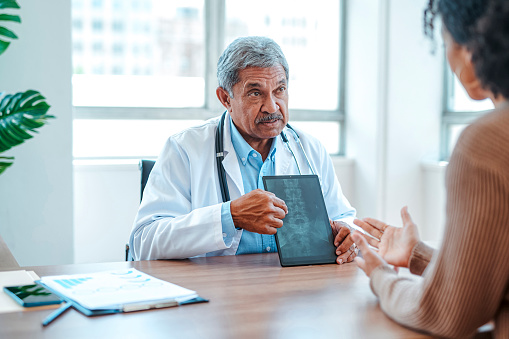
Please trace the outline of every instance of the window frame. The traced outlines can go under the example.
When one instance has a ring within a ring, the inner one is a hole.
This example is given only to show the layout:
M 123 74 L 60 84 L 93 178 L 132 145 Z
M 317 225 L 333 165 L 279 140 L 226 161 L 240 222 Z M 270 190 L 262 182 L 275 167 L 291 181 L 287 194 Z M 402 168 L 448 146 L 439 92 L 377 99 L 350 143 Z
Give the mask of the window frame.
M 452 126 L 457 125 L 468 125 L 491 110 L 471 111 L 460 110 L 456 111 L 452 109 L 454 100 L 454 75 L 448 66 L 447 68 L 447 60 L 444 52 L 444 71 L 443 75 L 444 81 L 444 93 L 443 108 L 441 120 L 441 128 L 440 135 L 441 133 L 439 160 L 442 161 L 449 161 L 452 151 L 450 148 L 450 141 L 451 135 L 450 131 Z
M 226 0 L 204 0 L 205 35 L 205 101 L 203 107 L 111 107 L 89 106 L 73 106 L 73 119 L 120 119 L 127 120 L 132 119 L 155 120 L 163 119 L 170 120 L 206 120 L 218 116 L 224 109 L 217 99 L 215 92 L 217 85 L 216 69 L 218 60 L 224 48 L 226 5 Z M 339 104 L 337 110 L 290 109 L 291 121 L 330 121 L 339 123 L 339 155 L 345 154 L 346 127 L 345 106 L 345 36 L 346 22 L 345 18 L 346 8 L 345 0 L 341 0 L 339 8 L 340 27 L 339 56 L 339 75 L 338 98 Z

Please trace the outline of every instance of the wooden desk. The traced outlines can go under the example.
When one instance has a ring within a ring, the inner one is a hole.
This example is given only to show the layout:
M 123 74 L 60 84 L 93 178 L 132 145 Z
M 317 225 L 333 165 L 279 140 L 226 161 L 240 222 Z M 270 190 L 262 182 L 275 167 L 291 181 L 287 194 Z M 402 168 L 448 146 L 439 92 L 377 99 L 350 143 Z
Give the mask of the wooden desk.
M 201 258 L 185 260 L 129 262 L 112 263 L 29 267 L 23 269 L 33 270 L 41 276 L 48 275 L 82 273 L 133 267 L 154 276 L 197 291 L 201 296 L 210 299 L 209 303 L 189 305 L 173 308 L 87 318 L 75 310 L 68 311 L 46 328 L 42 328 L 41 321 L 52 311 L 41 311 L 0 314 L 0 338 L 212 338 L 422 338 L 426 336 L 401 327 L 384 315 L 369 287 L 368 279 L 356 264 L 309 266 L 284 268 L 280 267 L 277 253 L 234 256 Z

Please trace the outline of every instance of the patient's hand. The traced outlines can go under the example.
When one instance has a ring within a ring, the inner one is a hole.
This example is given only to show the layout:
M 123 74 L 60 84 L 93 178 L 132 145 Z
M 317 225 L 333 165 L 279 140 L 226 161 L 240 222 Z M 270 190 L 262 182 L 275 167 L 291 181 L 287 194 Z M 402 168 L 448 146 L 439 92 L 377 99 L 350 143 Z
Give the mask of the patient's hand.
M 373 247 L 378 250 L 378 254 L 389 264 L 400 267 L 408 267 L 411 254 L 414 247 L 420 240 L 418 233 L 417 227 L 411 218 L 406 206 L 401 209 L 401 215 L 403 222 L 403 228 L 391 226 L 381 221 L 372 218 L 356 219 L 353 223 L 360 227 L 370 235 L 362 234 L 368 243 Z

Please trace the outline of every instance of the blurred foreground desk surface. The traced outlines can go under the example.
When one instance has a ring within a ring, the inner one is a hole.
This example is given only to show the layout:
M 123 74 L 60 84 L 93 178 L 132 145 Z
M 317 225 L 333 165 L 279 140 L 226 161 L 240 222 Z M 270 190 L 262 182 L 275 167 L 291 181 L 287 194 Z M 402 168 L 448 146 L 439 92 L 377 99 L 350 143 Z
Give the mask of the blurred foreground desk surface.
M 74 310 L 68 311 L 46 328 L 41 327 L 41 322 L 52 310 L 21 312 L 0 314 L 0 338 L 244 338 L 423 338 L 428 337 L 400 326 L 384 315 L 369 287 L 368 279 L 355 263 L 341 265 L 325 265 L 281 268 L 276 253 L 234 256 L 201 258 L 185 260 L 129 262 L 28 267 L 22 269 L 34 270 L 39 276 L 82 273 L 133 267 L 146 273 L 196 291 L 211 302 L 164 309 L 91 317 L 86 317 Z

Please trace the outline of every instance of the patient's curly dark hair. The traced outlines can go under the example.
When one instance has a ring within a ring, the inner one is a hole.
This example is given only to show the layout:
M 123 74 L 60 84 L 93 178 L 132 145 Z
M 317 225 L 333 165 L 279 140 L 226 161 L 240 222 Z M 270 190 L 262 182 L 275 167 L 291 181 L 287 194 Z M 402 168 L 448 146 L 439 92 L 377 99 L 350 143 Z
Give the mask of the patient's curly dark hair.
M 474 36 L 469 43 L 468 46 L 472 53 L 472 61 L 475 68 L 476 74 L 484 88 L 489 89 L 496 96 L 500 94 L 505 98 L 509 100 L 509 2 L 500 0 L 496 1 L 492 1 L 485 15 L 479 20 Z
M 509 99 L 509 2 L 502 0 L 429 0 L 427 7 L 424 11 L 424 34 L 434 40 L 434 22 L 437 16 L 441 16 L 443 24 L 456 43 L 466 46 L 472 53 L 472 61 L 475 67 L 476 74 L 484 88 L 488 89 L 496 95 L 500 94 Z
M 443 23 L 453 38 L 458 44 L 465 45 L 472 39 L 472 35 L 475 29 L 476 24 L 486 11 L 490 0 L 429 0 L 428 5 L 424 12 L 424 31 L 426 35 L 433 39 L 434 29 L 434 21 L 437 15 L 441 15 Z

